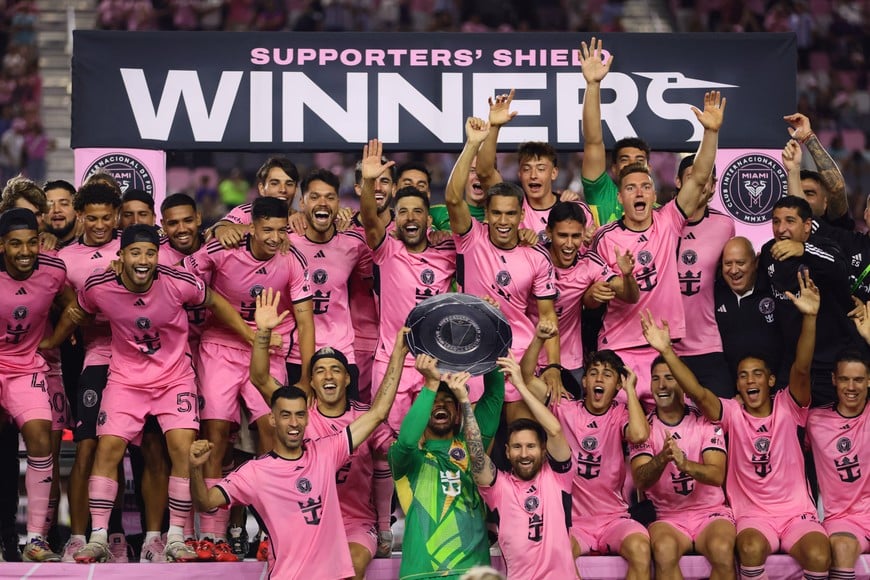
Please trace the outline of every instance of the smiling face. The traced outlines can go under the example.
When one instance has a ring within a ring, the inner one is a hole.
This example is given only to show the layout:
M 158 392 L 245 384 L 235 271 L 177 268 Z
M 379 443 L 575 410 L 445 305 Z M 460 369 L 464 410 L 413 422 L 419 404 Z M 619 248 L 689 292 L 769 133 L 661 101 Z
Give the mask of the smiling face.
M 154 225 L 156 218 L 153 210 L 144 202 L 137 200 L 130 200 L 122 203 L 120 210 L 119 225 L 120 230 L 126 229 L 128 226 L 137 224 Z
M 511 432 L 506 448 L 507 458 L 511 465 L 514 474 L 519 478 L 526 481 L 533 479 L 542 468 L 545 452 L 537 433 L 529 428 Z
M 199 249 L 200 244 L 199 229 L 201 225 L 201 214 L 189 205 L 178 205 L 167 209 L 163 212 L 162 225 L 163 230 L 167 237 L 171 246 L 176 250 L 184 254 L 188 255 Z
M 585 229 L 582 223 L 575 220 L 563 220 L 555 224 L 553 228 L 547 228 L 547 233 L 551 241 L 550 250 L 550 254 L 554 265 L 560 268 L 567 268 L 574 264 L 583 241 Z
M 396 214 L 395 219 L 397 236 L 410 251 L 418 251 L 426 247 L 427 241 L 427 232 L 431 224 L 431 218 L 423 200 L 415 196 L 404 196 L 397 201 L 395 207 Z
M 596 362 L 590 365 L 583 377 L 583 384 L 586 396 L 584 402 L 587 410 L 597 414 L 603 413 L 610 405 L 621 385 L 621 378 L 618 371 L 608 364 Z
M 3 257 L 7 273 L 14 279 L 23 279 L 28 277 L 33 271 L 39 251 L 39 239 L 37 230 L 21 229 L 10 230 L 2 239 L 3 251 Z
M 721 271 L 724 280 L 731 290 L 737 294 L 742 295 L 755 286 L 757 272 L 757 258 L 751 245 L 746 238 L 735 238 L 727 242 L 723 249 Z
M 337 191 L 330 185 L 320 180 L 313 180 L 308 185 L 308 189 L 303 195 L 302 201 L 304 213 L 310 227 L 314 229 L 318 234 L 326 234 L 334 229 L 334 221 L 339 209 L 339 196 Z
M 520 201 L 516 197 L 504 195 L 494 195 L 489 197 L 485 213 L 488 226 L 490 239 L 496 247 L 504 249 L 511 249 L 519 243 L 519 226 L 523 218 L 523 212 Z
M 92 246 L 99 246 L 108 243 L 112 238 L 117 220 L 117 210 L 110 204 L 88 204 L 83 209 L 78 216 L 83 226 L 83 233 L 85 244 Z
M 484 205 L 486 196 L 486 193 L 476 172 L 476 157 L 472 162 L 472 164 L 466 184 L 465 193 L 465 199 L 468 204 L 479 207 Z
M 797 209 L 789 207 L 781 207 L 774 209 L 773 214 L 772 225 L 774 238 L 778 240 L 791 240 L 799 242 L 805 242 L 809 237 L 812 224 L 812 219 L 805 220 L 801 219 Z
M 440 390 L 436 395 L 432 408 L 427 426 L 427 433 L 434 438 L 441 439 L 452 437 L 455 431 L 460 424 L 460 417 L 457 406 L 456 399 L 450 394 Z
M 652 368 L 651 375 L 651 391 L 658 409 L 664 411 L 668 411 L 676 409 L 680 409 L 684 406 L 683 392 L 676 380 L 673 376 L 669 367 L 666 363 L 659 363 Z
M 298 453 L 301 448 L 309 418 L 307 406 L 307 401 L 303 398 L 278 398 L 271 409 L 269 423 L 274 428 L 279 450 L 293 454 Z
M 868 397 L 868 387 L 870 387 L 870 373 L 864 363 L 859 361 L 844 361 L 839 361 L 832 376 L 838 399 L 837 410 L 846 417 L 853 417 L 863 413 Z
M 55 235 L 58 239 L 63 240 L 70 236 L 75 227 L 76 214 L 73 205 L 73 196 L 69 191 L 63 188 L 53 188 L 45 192 L 49 208 L 49 211 L 46 217 L 45 227 L 46 231 Z
M 428 177 L 425 172 L 415 169 L 407 169 L 398 177 L 398 188 L 413 187 L 424 193 L 428 198 L 430 195 L 430 186 Z
M 288 220 L 285 218 L 269 217 L 252 220 L 252 229 L 251 244 L 254 255 L 259 259 L 268 259 L 275 255 L 279 250 L 282 241 L 286 239 L 287 235 L 286 231 Z
M 269 171 L 264 182 L 258 184 L 258 190 L 260 195 L 266 197 L 276 197 L 285 200 L 291 205 L 295 196 L 297 188 L 297 182 L 291 177 L 280 167 L 272 167 Z
M 318 358 L 312 368 L 311 385 L 315 392 L 318 400 L 328 406 L 343 406 L 346 402 L 346 390 L 351 378 L 346 368 L 338 359 L 330 358 Z
M 127 288 L 135 292 L 145 291 L 151 286 L 158 263 L 158 247 L 151 242 L 136 242 L 124 247 L 119 253 L 122 269 L 122 280 Z
M 755 416 L 768 416 L 772 410 L 770 395 L 771 389 L 775 383 L 775 377 L 763 360 L 753 357 L 748 357 L 741 360 L 738 366 L 737 391 L 741 396 L 745 407 L 749 413 Z
M 374 180 L 374 194 L 378 215 L 388 210 L 392 202 L 392 198 L 396 190 L 395 184 L 389 170 L 386 170 Z M 361 194 L 361 188 L 359 184 L 355 184 L 355 192 L 358 198 Z

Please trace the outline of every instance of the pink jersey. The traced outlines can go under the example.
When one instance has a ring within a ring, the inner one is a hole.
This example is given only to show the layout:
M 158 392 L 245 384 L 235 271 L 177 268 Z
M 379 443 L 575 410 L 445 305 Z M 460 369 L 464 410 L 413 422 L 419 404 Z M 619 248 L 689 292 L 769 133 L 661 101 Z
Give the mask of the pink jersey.
M 573 481 L 572 517 L 575 525 L 582 526 L 583 518 L 600 516 L 627 517 L 628 504 L 622 494 L 623 484 L 626 478 L 626 465 L 623 450 L 624 435 L 628 422 L 628 410 L 625 404 L 613 401 L 609 409 L 600 416 L 588 411 L 581 401 L 563 401 L 559 405 L 551 405 L 551 410 L 559 420 L 576 460 L 576 471 Z
M 37 257 L 32 271 L 29 277 L 23 280 L 15 280 L 6 271 L 5 262 L 0 256 L 0 292 L 4 297 L 0 313 L 0 371 L 11 374 L 13 370 L 30 373 L 48 368 L 45 360 L 37 351 L 38 344 L 43 338 L 49 325 L 49 313 L 56 296 L 61 292 L 66 282 L 67 274 L 64 262 L 55 257 L 40 253 Z
M 61 249 L 57 256 L 66 263 L 68 282 L 75 291 L 79 292 L 84 288 L 86 280 L 93 274 L 106 272 L 111 262 L 117 259 L 120 248 L 120 233 L 116 232 L 115 238 L 101 246 L 87 246 L 81 237 L 75 242 Z M 82 334 L 85 346 L 84 367 L 108 365 L 111 354 L 111 346 L 112 338 L 107 319 L 101 313 L 92 323 L 82 328 Z
M 235 224 L 244 225 L 248 225 L 252 223 L 251 210 L 252 212 L 252 203 L 246 203 L 235 207 L 226 215 L 221 219 Z
M 355 337 L 355 351 L 375 352 L 378 339 L 378 314 L 373 291 L 371 287 L 372 282 L 371 277 L 364 272 L 358 272 L 351 278 L 350 301 L 350 307 Z M 353 219 L 352 231 L 358 232 L 365 240 L 365 230 L 358 218 L 360 214 L 356 214 Z M 387 227 L 387 234 L 395 228 L 395 222 L 391 213 L 391 220 Z
M 574 370 L 583 367 L 583 353 L 581 329 L 581 317 L 582 297 L 585 292 L 594 282 L 610 280 L 616 275 L 595 252 L 589 252 L 577 258 L 573 265 L 567 268 L 554 267 L 555 284 L 557 292 L 555 307 L 558 320 L 561 365 L 566 369 Z M 537 324 L 538 318 L 536 304 L 530 309 L 533 323 Z M 542 350 L 539 361 L 540 366 L 545 366 L 548 362 L 547 354 Z
M 804 458 L 796 432 L 797 427 L 806 425 L 808 408 L 799 407 L 788 389 L 782 389 L 774 395 L 772 413 L 768 417 L 760 418 L 749 415 L 740 403 L 731 399 L 721 399 L 722 407 L 721 423 L 729 439 L 728 446 L 729 463 L 726 486 L 729 502 L 737 519 L 748 517 L 788 517 L 809 512 L 817 512 L 810 497 L 807 482 L 804 476 Z
M 307 266 L 304 256 L 292 246 L 286 255 L 278 253 L 266 260 L 259 260 L 251 253 L 249 236 L 246 243 L 237 248 L 223 248 L 219 242 L 213 241 L 192 255 L 185 258 L 183 262 L 185 269 L 199 276 L 215 291 L 227 300 L 250 326 L 255 330 L 254 314 L 256 307 L 256 297 L 264 290 L 269 287 L 282 292 L 280 301 L 277 307 L 278 311 L 292 310 L 294 304 L 311 299 Z M 245 350 L 251 347 L 230 328 L 217 324 L 206 327 L 200 340 Z M 291 314 L 273 330 L 284 337 L 284 357 L 291 346 L 295 320 Z
M 132 292 L 125 287 L 118 276 L 110 271 L 91 276 L 78 294 L 78 300 L 82 309 L 91 314 L 102 312 L 108 319 L 112 333 L 110 370 L 110 381 L 134 388 L 151 388 L 176 383 L 194 375 L 188 340 L 188 320 L 183 305 L 200 306 L 205 302 L 207 290 L 202 281 L 189 273 L 158 264 L 151 288 L 144 292 Z
M 350 431 L 346 428 L 335 435 L 305 442 L 303 455 L 299 459 L 289 460 L 271 452 L 243 464 L 217 485 L 229 503 L 251 505 L 259 516 L 270 541 L 269 560 L 270 577 L 277 579 L 304 578 L 322 580 L 334 580 L 353 577 L 354 573 L 342 518 L 336 484 L 336 473 L 350 458 Z
M 571 494 L 573 473 L 571 460 L 561 463 L 548 459 L 534 478 L 530 480 L 521 480 L 509 472 L 497 471 L 491 486 L 479 486 L 478 490 L 489 508 L 499 516 L 499 545 L 506 561 L 507 573 L 509 578 L 544 580 L 563 580 L 578 577 L 572 555 L 569 531 L 571 524 L 571 515 L 568 510 Z
M 349 281 L 353 273 L 358 270 L 364 275 L 371 275 L 371 253 L 364 239 L 356 231 L 337 233 L 326 243 L 313 242 L 304 236 L 290 233 L 291 245 L 304 256 L 308 264 L 315 326 L 316 348 L 330 346 L 344 353 L 348 358 L 349 363 L 354 364 L 354 338 L 349 303 Z M 301 356 L 297 339 L 295 338 L 287 360 L 292 363 L 301 364 Z
M 533 247 L 518 245 L 509 250 L 500 249 L 491 242 L 487 225 L 472 219 L 469 231 L 461 235 L 454 234 L 458 254 L 457 263 L 457 280 L 464 292 L 481 297 L 490 296 L 495 300 L 511 325 L 513 333 L 512 347 L 515 352 L 523 352 L 534 336 L 534 326 L 526 311 L 536 299 L 554 299 L 556 295 L 552 263 L 546 250 L 537 246 Z
M 669 432 L 688 460 L 703 464 L 703 454 L 708 451 L 726 453 L 723 431 L 721 427 L 708 421 L 695 408 L 687 407 L 684 415 L 679 423 L 672 425 L 664 423 L 653 411 L 648 417 L 650 425 L 650 435 L 646 443 L 629 445 L 630 459 L 645 455 L 653 457 L 662 451 L 665 438 Z M 669 462 L 656 483 L 646 491 L 646 495 L 654 504 L 658 518 L 668 520 L 680 520 L 683 511 L 715 512 L 725 507 L 725 496 L 722 488 L 697 482 L 689 475 L 680 471 L 673 462 Z
M 206 322 L 210 318 L 210 313 L 205 306 L 200 306 L 196 307 L 185 307 L 190 325 L 189 332 L 189 339 L 192 346 L 192 352 L 195 350 L 193 346 L 198 344 Z M 177 269 L 183 269 L 182 261 L 190 254 L 185 254 L 172 247 L 168 240 L 165 236 L 160 238 L 160 244 L 158 256 L 158 262 L 169 267 L 173 267 Z
M 843 517 L 869 518 L 870 514 L 870 478 L 864 477 L 866 467 L 863 471 L 859 454 L 870 448 L 870 412 L 866 409 L 856 417 L 847 418 L 838 413 L 834 403 L 822 407 L 811 409 L 807 421 L 807 433 L 812 449 L 825 514 L 825 522 Z
M 675 352 L 681 356 L 701 355 L 716 352 L 722 352 L 723 348 L 714 312 L 714 285 L 719 267 L 720 257 L 725 243 L 735 236 L 735 227 L 732 218 L 714 209 L 708 209 L 704 218 L 696 222 L 685 223 L 679 248 L 678 265 L 678 272 L 682 295 L 683 311 L 692 315 L 686 317 L 685 337 L 674 345 Z
M 397 334 L 413 308 L 422 301 L 433 296 L 449 292 L 456 272 L 456 248 L 452 238 L 436 246 L 428 245 L 424 251 L 417 253 L 409 252 L 403 242 L 386 234 L 384 238 L 373 253 L 374 269 L 374 290 L 378 298 L 379 316 L 379 339 L 375 359 L 384 362 L 389 361 Z
M 677 299 L 680 289 L 676 256 L 682 229 L 686 223 L 686 216 L 673 200 L 653 212 L 653 224 L 644 231 L 638 232 L 628 229 L 622 219 L 600 227 L 593 240 L 592 248 L 613 270 L 618 271 L 614 252 L 618 248 L 621 254 L 630 249 L 637 263 L 634 272 L 640 291 L 639 301 L 634 305 L 615 298 L 608 304 L 599 341 L 599 348 L 617 350 L 647 345 L 638 322 L 641 313 L 649 309 L 658 317 L 668 320 L 672 339 L 682 338 L 685 334 L 685 317 L 681 301 Z
M 338 486 L 338 495 L 345 526 L 356 520 L 375 525 L 377 516 L 373 501 L 374 455 L 378 454 L 385 455 L 390 445 L 395 439 L 394 433 L 384 424 L 380 424 L 368 439 L 353 452 L 347 462 L 339 467 L 336 474 L 336 482 Z M 355 401 L 349 401 L 349 409 L 339 417 L 328 417 L 320 413 L 316 407 L 309 410 L 309 422 L 305 433 L 315 439 L 339 433 L 362 414 L 369 410 L 369 406 Z
M 523 219 L 520 224 L 520 228 L 533 230 L 538 235 L 538 239 L 540 243 L 550 242 L 546 232 L 549 216 L 552 206 L 545 209 L 538 210 L 532 207 L 526 198 L 524 198 L 522 207 L 524 214 Z M 584 214 L 587 225 L 595 224 L 594 218 L 587 204 L 581 201 L 570 202 L 575 203 L 580 206 Z M 586 249 L 581 248 L 581 254 Z M 557 194 L 557 203 L 559 200 L 559 195 Z

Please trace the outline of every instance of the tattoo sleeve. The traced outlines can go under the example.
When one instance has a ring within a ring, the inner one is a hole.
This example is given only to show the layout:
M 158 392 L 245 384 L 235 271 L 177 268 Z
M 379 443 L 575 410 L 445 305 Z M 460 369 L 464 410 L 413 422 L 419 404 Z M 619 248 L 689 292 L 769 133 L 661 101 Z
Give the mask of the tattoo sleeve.
M 817 136 L 813 135 L 805 144 L 815 163 L 824 185 L 830 194 L 828 213 L 833 217 L 838 217 L 845 214 L 848 210 L 845 194 L 845 183 L 841 172 L 836 163 L 820 142 Z
M 480 477 L 485 475 L 485 471 L 492 471 L 491 466 L 491 461 L 487 455 L 483 444 L 480 430 L 470 402 L 466 401 L 461 403 L 461 407 L 464 421 L 464 426 L 467 444 L 470 456 L 472 473 L 476 480 Z

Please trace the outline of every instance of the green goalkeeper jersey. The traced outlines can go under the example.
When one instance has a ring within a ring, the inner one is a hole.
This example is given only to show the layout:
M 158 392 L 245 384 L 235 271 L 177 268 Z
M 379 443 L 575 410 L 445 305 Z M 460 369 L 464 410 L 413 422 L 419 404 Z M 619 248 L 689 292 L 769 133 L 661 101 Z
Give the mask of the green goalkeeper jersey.
M 406 515 L 400 574 L 400 579 L 459 577 L 472 567 L 490 564 L 489 545 L 485 521 L 485 506 L 479 494 L 471 473 L 469 455 L 462 432 L 453 439 L 420 441 L 427 425 L 435 398 L 435 392 L 423 388 L 403 421 L 397 441 L 391 447 L 388 456 L 401 506 Z M 475 408 L 475 414 L 482 434 L 484 446 L 488 446 L 498 427 L 504 395 L 504 377 L 497 370 L 485 376 L 485 392 Z

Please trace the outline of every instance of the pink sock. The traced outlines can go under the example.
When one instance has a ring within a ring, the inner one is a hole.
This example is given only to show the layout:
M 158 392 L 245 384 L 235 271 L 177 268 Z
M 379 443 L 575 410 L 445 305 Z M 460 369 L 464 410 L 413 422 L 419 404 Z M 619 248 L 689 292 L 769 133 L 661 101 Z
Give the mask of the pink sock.
M 170 526 L 184 527 L 188 516 L 192 509 L 192 503 L 189 479 L 175 476 L 170 476 L 168 489 L 169 519 Z
M 25 483 L 28 500 L 27 519 L 27 533 L 34 533 L 44 536 L 48 531 L 51 522 L 49 518 L 49 505 L 53 476 L 53 459 L 51 455 L 44 457 L 38 457 L 28 456 L 25 477 Z
M 377 514 L 378 531 L 390 530 L 391 517 L 392 511 L 392 499 L 394 488 L 393 480 L 388 462 L 384 459 L 374 459 L 374 488 L 373 492 Z
M 210 512 L 200 512 L 200 538 L 208 537 L 213 538 L 215 537 L 216 531 L 218 529 L 217 514 L 220 510 L 213 510 Z M 221 481 L 221 478 L 205 478 L 206 487 L 209 489 Z
M 118 482 L 113 479 L 106 477 L 91 475 L 88 481 L 89 507 L 93 529 L 108 529 L 110 515 L 116 498 L 118 487 Z

